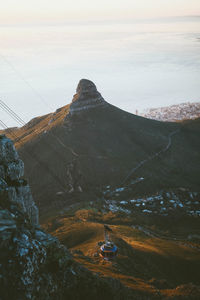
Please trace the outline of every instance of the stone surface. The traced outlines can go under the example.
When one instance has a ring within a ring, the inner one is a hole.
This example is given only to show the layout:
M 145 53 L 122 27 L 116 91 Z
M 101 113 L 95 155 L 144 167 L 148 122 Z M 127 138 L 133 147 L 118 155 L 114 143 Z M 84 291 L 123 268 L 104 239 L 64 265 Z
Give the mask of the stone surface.
M 0 165 L 0 177 L 1 179 L 5 179 L 5 171 L 4 166 Z
M 39 224 L 38 209 L 35 204 L 29 186 L 25 181 L 20 179 L 24 174 L 24 165 L 23 161 L 19 158 L 18 154 L 11 140 L 6 137 L 5 135 L 1 135 L 0 138 L 0 200 L 14 203 L 18 204 L 22 211 L 28 215 L 32 224 L 37 225 Z
M 20 202 L 22 201 L 22 204 L 24 208 L 24 210 L 29 216 L 32 221 L 32 223 L 37 225 L 39 222 L 39 216 L 38 209 L 34 202 L 31 192 L 30 188 L 27 184 L 26 186 L 21 186 L 16 188 L 17 196 L 17 201 Z
M 79 83 L 77 88 L 76 93 L 73 98 L 72 102 L 70 106 L 70 113 L 71 115 L 79 113 L 86 110 L 94 108 L 100 106 L 104 106 L 108 105 L 108 104 L 97 90 L 96 86 L 95 85 L 92 81 L 86 79 L 82 79 Z
M 1 134 L 0 145 L 0 164 L 6 164 L 10 162 L 17 161 L 19 158 L 18 154 L 11 140 L 7 138 L 7 137 L 3 135 L 3 137 Z
M 24 174 L 24 165 L 23 161 L 19 159 L 17 162 L 12 162 L 7 165 L 7 169 L 6 176 L 8 176 L 10 180 L 15 181 L 15 180 L 19 180 Z
M 6 189 L 7 185 L 7 184 L 4 179 L 0 178 L 0 192 Z

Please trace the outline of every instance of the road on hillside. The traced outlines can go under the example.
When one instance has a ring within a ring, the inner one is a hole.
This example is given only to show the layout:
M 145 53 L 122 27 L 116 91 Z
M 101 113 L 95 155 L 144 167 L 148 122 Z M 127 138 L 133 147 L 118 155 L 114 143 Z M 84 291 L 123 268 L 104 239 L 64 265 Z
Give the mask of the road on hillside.
M 122 183 L 122 185 L 134 174 L 136 170 L 137 170 L 146 163 L 158 156 L 164 153 L 169 150 L 170 146 L 171 148 L 172 141 L 172 137 L 179 132 L 180 132 L 180 129 L 178 129 L 172 132 L 168 135 L 168 142 L 166 146 L 161 150 L 150 156 L 146 159 L 141 161 L 142 162 L 139 162 L 137 166 L 133 168 L 125 178 Z

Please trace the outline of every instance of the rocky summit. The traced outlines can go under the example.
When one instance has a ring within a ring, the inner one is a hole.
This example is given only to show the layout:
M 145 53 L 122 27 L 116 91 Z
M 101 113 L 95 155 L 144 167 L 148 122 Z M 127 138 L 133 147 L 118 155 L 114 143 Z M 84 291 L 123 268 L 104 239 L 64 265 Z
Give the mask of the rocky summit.
M 82 79 L 79 83 L 77 88 L 76 93 L 73 98 L 72 102 L 70 106 L 70 113 L 71 115 L 82 112 L 82 111 L 87 110 L 94 108 L 98 106 L 106 106 L 108 102 L 106 102 L 98 91 L 95 85 L 92 81 L 86 79 Z
M 130 200 L 136 197 L 147 197 L 154 195 L 162 190 L 185 188 L 193 192 L 199 192 L 199 183 L 200 173 L 198 165 L 199 161 L 199 141 L 200 123 L 198 119 L 190 122 L 176 123 L 161 122 L 144 118 L 124 111 L 106 102 L 98 91 L 94 83 L 83 78 L 77 86 L 77 90 L 72 102 L 65 106 L 58 109 L 53 113 L 33 119 L 21 128 L 9 130 L 9 138 L 15 139 L 15 145 L 25 163 L 25 174 L 32 188 L 32 192 L 36 203 L 39 207 L 41 218 L 52 213 L 65 209 L 72 205 L 85 201 L 94 201 L 102 198 L 109 185 L 111 190 L 117 190 L 124 187 L 127 193 L 122 200 Z

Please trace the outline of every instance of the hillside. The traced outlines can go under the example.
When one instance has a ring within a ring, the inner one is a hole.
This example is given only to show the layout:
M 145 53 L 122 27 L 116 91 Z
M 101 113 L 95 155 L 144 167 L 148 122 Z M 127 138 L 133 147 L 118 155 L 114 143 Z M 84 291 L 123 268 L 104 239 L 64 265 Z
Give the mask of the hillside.
M 103 278 L 108 276 L 114 278 L 119 279 L 121 283 L 135 292 L 137 296 L 133 299 L 141 299 L 146 296 L 150 299 L 198 299 L 200 295 L 199 277 L 200 273 L 200 263 L 199 265 L 200 252 L 199 241 L 195 242 L 187 239 L 187 233 L 182 225 L 182 237 L 177 235 L 172 235 L 171 231 L 173 226 L 177 226 L 173 220 L 170 220 L 171 225 L 167 226 L 168 232 L 154 220 L 151 224 L 143 224 L 141 219 L 131 216 L 127 216 L 124 212 L 119 213 L 103 212 L 94 208 L 82 209 L 78 210 L 74 213 L 71 211 L 48 221 L 44 224 L 44 228 L 59 239 L 62 243 L 66 245 L 77 262 L 80 263 L 93 272 L 97 273 Z M 119 253 L 117 257 L 114 261 L 104 261 L 99 255 L 100 244 L 104 241 L 103 230 L 103 224 L 106 222 L 113 230 L 112 239 L 119 248 Z M 199 234 L 199 223 L 197 222 L 192 225 Z M 188 223 L 187 219 L 183 220 Z M 141 226 L 137 226 L 138 222 Z
M 72 299 L 76 300 L 83 299 L 113 299 L 132 299 L 139 294 L 126 288 L 117 280 L 110 278 L 101 278 L 98 274 L 94 274 L 75 261 L 67 249 L 54 237 L 46 233 L 40 226 L 38 222 L 38 210 L 33 200 L 30 188 L 26 180 L 22 179 L 24 167 L 23 163 L 20 159 L 11 141 L 5 135 L 0 135 L 0 300 L 39 300 Z
M 4 179 L 2 188 L 6 191 L 5 180 L 9 190 L 16 189 L 16 194 L 9 193 L 9 197 L 14 195 L 18 201 L 24 201 L 26 210 L 21 212 L 18 206 L 0 199 L 3 229 L 2 247 L 4 270 L 8 280 L 4 282 L 4 295 L 11 280 L 15 286 L 9 291 L 12 296 L 19 281 L 22 287 L 22 292 L 27 291 L 40 300 L 50 294 L 50 299 L 66 299 L 79 299 L 84 296 L 88 299 L 170 299 L 199 299 L 200 295 L 199 269 L 200 233 L 200 173 L 199 164 L 200 158 L 199 149 L 200 119 L 186 121 L 178 123 L 159 122 L 130 114 L 119 109 L 106 102 L 91 81 L 81 80 L 77 88 L 77 92 L 70 104 L 58 109 L 55 113 L 35 118 L 21 128 L 14 128 L 5 132 L 15 140 L 16 146 L 25 163 L 25 177 L 23 177 L 23 162 L 16 156 L 10 167 L 3 163 L 6 173 L 11 169 L 15 177 L 11 180 L 0 167 L 0 174 Z M 104 261 L 99 255 L 99 249 L 104 240 L 103 233 L 103 224 L 108 224 L 113 230 L 112 238 L 120 251 L 115 261 Z M 20 279 L 23 272 L 20 266 L 18 271 L 13 273 L 12 270 L 22 263 L 25 271 L 31 256 L 31 264 L 41 277 L 39 283 L 33 272 L 26 274 L 32 283 L 24 287 Z M 21 185 L 27 186 L 27 177 L 30 184 L 35 201 L 39 208 L 42 227 L 38 227 L 37 209 L 30 193 L 22 195 L 18 192 Z M 16 226 L 11 231 L 17 242 L 12 247 L 12 240 L 7 241 L 7 223 Z M 8 260 L 17 254 L 17 259 L 9 265 Z M 12 214 L 16 215 L 16 221 L 11 222 Z M 16 168 L 21 178 L 16 178 Z M 39 241 L 40 245 L 39 251 L 36 246 Z M 8 210 L 9 217 L 4 213 Z M 35 220 L 33 225 L 30 220 Z
M 200 102 L 193 103 L 187 102 L 185 103 L 181 103 L 176 105 L 172 105 L 167 107 L 154 108 L 150 108 L 140 115 L 146 118 L 152 119 L 160 121 L 171 122 L 177 122 L 185 120 L 190 120 L 195 119 L 200 117 Z
M 25 173 L 30 182 L 35 200 L 39 206 L 41 215 L 47 214 L 51 211 L 59 211 L 73 203 L 88 200 L 95 200 L 103 197 L 106 186 L 111 186 L 111 190 L 124 186 L 129 186 L 129 197 L 134 197 L 138 195 L 155 193 L 161 189 L 185 187 L 195 192 L 199 191 L 200 171 L 198 164 L 200 159 L 199 148 L 199 135 L 200 127 L 198 121 L 193 125 L 187 123 L 166 123 L 148 119 L 125 112 L 105 101 L 92 82 L 88 80 L 81 80 L 71 104 L 65 106 L 59 109 L 54 113 L 33 119 L 23 127 L 18 129 L 12 129 L 15 135 L 15 144 L 26 165 Z M 141 177 L 145 180 L 137 180 Z
M 34 202 L 29 185 L 23 177 L 24 165 L 10 140 L 5 135 L 0 135 L 0 283 L 2 300 L 27 299 L 39 300 L 64 299 L 145 299 L 169 299 L 194 300 L 199 298 L 200 294 L 199 277 L 199 250 L 199 241 L 192 240 L 187 238 L 187 230 L 182 226 L 181 236 L 173 237 L 177 228 L 177 220 L 172 220 L 170 226 L 165 223 L 161 226 L 154 217 L 154 225 L 148 224 L 143 224 L 138 214 L 128 216 L 126 212 L 113 213 L 98 202 L 89 203 L 94 206 L 86 209 L 79 209 L 72 206 L 68 212 L 45 221 L 42 228 L 38 222 L 38 210 Z M 120 252 L 114 261 L 104 261 L 99 256 L 99 248 L 104 239 L 102 227 L 105 222 L 112 228 L 112 239 L 117 245 Z M 196 240 L 199 235 L 199 227 L 198 220 L 194 218 L 192 231 L 196 230 Z M 184 223 L 188 223 L 188 219 L 184 219 Z M 168 231 L 164 230 L 167 225 Z M 55 236 L 50 235 L 47 231 Z

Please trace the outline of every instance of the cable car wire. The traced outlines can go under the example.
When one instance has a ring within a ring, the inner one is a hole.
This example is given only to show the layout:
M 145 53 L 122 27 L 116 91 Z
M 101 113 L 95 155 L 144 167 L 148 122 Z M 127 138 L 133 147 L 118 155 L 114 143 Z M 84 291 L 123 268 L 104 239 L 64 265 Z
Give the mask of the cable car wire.
M 0 56 L 23 81 L 29 86 L 36 96 L 40 98 L 40 102 L 41 100 L 45 106 L 49 106 L 53 111 L 53 109 L 49 103 L 45 101 L 45 100 L 31 84 L 27 81 L 13 64 L 1 53 L 0 52 Z M 23 126 L 26 125 L 26 122 L 22 119 L 12 110 L 1 100 L 2 102 L 0 106 L 3 108 L 4 105 L 4 111 L 5 109 L 11 115 L 12 114 L 15 120 L 20 126 L 23 125 Z M 51 132 L 49 133 L 56 139 L 57 139 L 59 143 L 70 151 L 73 155 L 77 159 L 80 155 L 75 152 L 72 148 L 66 145 L 62 142 L 61 142 L 59 138 Z M 5 104 L 7 107 L 7 109 L 6 109 Z M 9 108 L 9 112 L 8 111 Z M 16 120 L 17 119 L 19 120 Z
M 31 153 L 26 151 L 25 150 L 25 154 L 27 154 L 33 158 L 41 165 L 43 165 L 44 169 L 50 173 L 51 173 L 52 177 L 58 181 L 59 181 L 59 183 L 66 191 L 66 188 L 62 183 L 58 177 L 53 173 L 52 172 L 48 166 L 48 165 L 43 162 L 36 157 L 33 153 L 32 151 Z M 9 134 L 15 138 L 14 141 L 15 142 L 16 142 L 21 139 L 20 138 L 20 137 L 15 134 L 2 120 L 0 122 L 1 126 L 9 132 Z M 50 143 L 48 143 L 48 147 L 53 149 L 53 150 L 58 156 L 63 158 L 64 161 L 66 159 L 58 152 L 53 148 L 51 147 Z M 9 111 L 7 110 L 6 111 L 9 115 Z M 24 122 L 23 120 L 23 124 L 27 124 Z M 9 116 L 13 117 L 12 114 Z M 20 123 L 18 120 L 17 122 L 20 124 Z M 75 155 L 76 153 L 73 154 L 73 151 L 72 154 Z M 5 108 L 3 107 L 2 107 L 3 109 Z
M 12 117 L 20 126 L 24 126 L 26 125 L 25 121 L 24 121 L 8 106 L 1 100 L 0 101 L 0 108 L 2 108 L 6 113 L 10 115 L 11 119 Z M 61 142 L 59 138 L 50 131 L 50 134 L 56 139 L 57 139 L 60 144 L 71 152 L 73 156 L 77 158 L 81 156 L 75 152 L 72 148 L 66 145 L 62 142 Z M 57 151 L 51 147 L 50 143 L 48 143 L 48 146 L 53 149 L 53 151 L 57 153 L 60 157 L 61 155 L 58 151 Z M 19 140 L 20 140 L 20 135 L 15 141 L 15 142 Z M 35 133 L 39 132 L 37 131 L 39 130 L 35 130 Z M 65 160 L 66 159 L 62 156 L 63 160 Z
M 40 102 L 41 101 L 46 105 L 44 106 L 48 106 L 53 110 L 55 109 L 47 102 L 46 101 L 43 96 L 39 93 L 38 92 L 30 83 L 28 80 L 26 80 L 19 70 L 8 60 L 6 56 L 5 56 L 1 53 L 0 52 L 0 56 L 4 61 L 4 62 L 8 64 L 13 71 L 17 74 L 26 85 L 30 88 L 37 98 L 40 98 Z
M 18 124 L 22 125 L 22 126 L 26 124 L 21 118 L 22 117 L 20 117 L 10 108 L 4 103 L 6 102 L 2 102 L 4 101 L 0 99 L 0 107 L 6 112 L 13 118 L 14 118 L 14 119 Z
M 2 58 L 11 68 L 26 84 L 33 91 L 36 96 L 40 98 L 40 102 L 41 101 L 50 107 L 49 103 L 46 102 L 43 98 L 22 75 L 8 60 L 5 56 L 0 53 L 0 55 Z M 2 100 L 0 100 L 0 107 L 14 120 L 21 126 L 25 126 L 26 122 L 19 116 Z M 27 152 L 27 154 L 36 160 L 41 165 L 43 165 L 44 169 L 48 171 L 57 182 L 62 186 L 65 191 L 66 189 L 58 177 L 52 173 L 52 172 L 47 165 L 43 162 L 42 162 L 32 153 Z M 16 142 L 20 140 L 20 136 L 18 136 L 11 130 L 7 126 L 3 121 L 0 121 L 1 126 L 5 129 L 7 129 L 11 136 L 14 136 L 15 138 L 14 142 Z M 62 143 L 62 145 L 66 148 L 71 152 L 73 156 L 76 156 L 75 160 L 77 160 L 79 156 L 74 150 Z M 58 139 L 58 137 L 51 132 L 50 133 L 54 138 Z M 61 155 L 54 148 L 53 151 L 57 153 L 60 157 Z M 49 147 L 50 143 L 48 143 Z
M 26 125 L 26 124 L 12 109 L 1 100 L 0 101 L 0 107 L 16 121 L 20 126 L 22 125 Z M 66 188 L 57 176 L 53 173 L 52 172 L 48 166 L 48 165 L 43 162 L 36 157 L 32 152 L 30 153 L 26 151 L 24 153 L 30 155 L 28 156 L 33 158 L 41 165 L 42 165 L 45 170 L 52 175 L 52 176 L 62 187 L 66 192 Z M 18 142 L 16 141 L 20 140 L 20 136 L 17 136 L 1 119 L 0 123 L 3 128 L 7 130 L 10 134 L 10 135 L 14 137 L 14 142 Z M 53 148 L 51 147 L 50 143 L 48 143 L 48 147 L 53 149 L 53 151 L 59 156 L 57 157 L 62 157 L 64 162 L 65 159 L 62 155 Z M 68 147 L 63 144 L 75 157 L 76 155 L 76 160 L 78 159 L 79 155 L 73 151 Z M 56 138 L 58 137 L 56 136 L 51 132 L 52 136 L 53 136 Z M 2 101 L 2 106 L 1 104 Z
M 35 161 L 37 161 L 39 165 L 42 165 L 44 169 L 49 173 L 47 174 L 51 174 L 52 178 L 54 178 L 64 190 L 65 191 L 66 191 L 66 187 L 63 184 L 58 177 L 59 176 L 56 176 L 48 166 L 48 165 L 43 162 L 44 161 L 39 160 L 39 158 L 34 154 L 27 151 L 24 151 L 26 155 L 27 155 L 33 159 L 35 159 Z M 18 138 L 16 134 L 8 127 L 7 126 L 1 119 L 0 122 L 0 123 L 2 127 L 10 133 L 10 135 L 14 136 L 17 139 Z
M 0 56 L 23 81 L 28 85 L 37 97 L 39 97 L 41 102 L 53 110 L 53 109 L 49 103 L 45 101 L 45 100 L 31 84 L 25 79 L 14 65 L 1 53 L 0 52 Z M 14 117 L 14 120 L 21 126 L 27 125 L 26 124 L 26 122 L 13 111 L 1 100 L 2 102 L 0 106 L 3 108 L 4 105 L 4 110 L 7 110 L 8 114 L 9 113 L 12 118 Z M 73 155 L 77 159 L 80 155 L 78 154 L 72 149 L 59 140 L 58 137 L 51 132 L 50 133 L 54 138 L 58 140 L 60 144 L 69 150 Z M 8 112 L 8 108 L 10 111 Z M 6 109 L 5 104 L 7 107 Z M 12 113 L 12 117 L 11 115 Z

